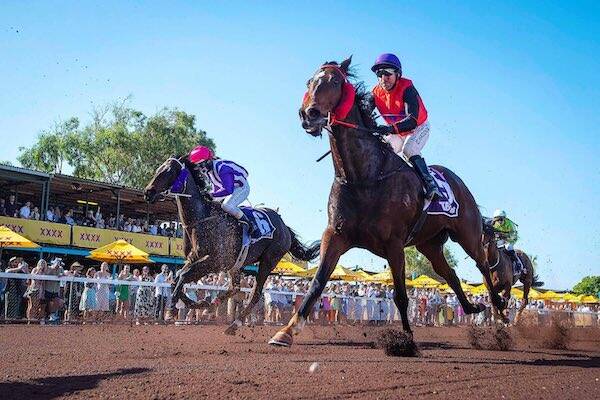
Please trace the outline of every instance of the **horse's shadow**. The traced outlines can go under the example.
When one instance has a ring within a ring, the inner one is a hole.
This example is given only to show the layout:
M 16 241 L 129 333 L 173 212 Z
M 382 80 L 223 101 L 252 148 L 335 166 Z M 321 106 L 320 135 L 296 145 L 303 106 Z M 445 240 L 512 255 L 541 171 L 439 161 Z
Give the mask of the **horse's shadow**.
M 85 375 L 55 376 L 24 381 L 18 381 L 0 382 L 0 389 L 1 397 L 6 400 L 15 399 L 39 399 L 48 400 L 67 395 L 84 390 L 89 390 L 97 387 L 100 381 L 126 375 L 141 374 L 152 370 L 148 368 L 127 368 L 108 373 Z

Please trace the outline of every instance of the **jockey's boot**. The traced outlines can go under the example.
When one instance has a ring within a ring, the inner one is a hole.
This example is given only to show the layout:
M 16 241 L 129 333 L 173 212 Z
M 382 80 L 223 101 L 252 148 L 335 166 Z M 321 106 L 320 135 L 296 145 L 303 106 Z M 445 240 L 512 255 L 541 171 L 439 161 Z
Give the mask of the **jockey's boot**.
M 248 233 L 251 237 L 254 232 L 255 229 L 253 224 L 252 223 L 244 213 L 239 219 L 240 222 L 247 225 L 248 229 Z
M 507 251 L 514 267 L 514 272 L 513 270 L 514 275 L 519 276 L 523 273 L 523 266 L 514 249 L 508 250 L 507 248 Z
M 429 172 L 428 168 L 424 159 L 419 155 L 415 155 L 410 158 L 410 161 L 413 165 L 416 172 L 417 172 L 424 184 L 426 193 L 425 197 L 431 201 L 434 200 L 436 196 L 439 198 L 443 197 L 434 179 Z

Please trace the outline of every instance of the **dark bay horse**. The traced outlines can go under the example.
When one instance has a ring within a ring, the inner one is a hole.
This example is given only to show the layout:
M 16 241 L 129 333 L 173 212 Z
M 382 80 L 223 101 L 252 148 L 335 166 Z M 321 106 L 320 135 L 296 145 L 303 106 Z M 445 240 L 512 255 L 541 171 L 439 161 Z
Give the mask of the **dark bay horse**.
M 490 223 L 484 222 L 484 231 L 482 239 L 484 244 L 484 248 L 490 267 L 492 286 L 490 289 L 496 293 L 501 293 L 506 302 L 510 299 L 512 287 L 518 279 L 523 285 L 523 300 L 517 313 L 516 320 L 518 320 L 528 303 L 528 298 L 530 289 L 538 284 L 535 278 L 533 264 L 525 252 L 515 249 L 515 253 L 520 260 L 527 272 L 518 277 L 514 276 L 513 271 L 512 260 L 503 245 L 500 249 L 497 245 L 496 233 Z M 506 315 L 493 306 L 494 314 L 504 322 L 508 323 L 509 321 Z
M 217 297 L 217 301 L 222 301 L 239 292 L 241 268 L 234 268 L 242 246 L 242 226 L 222 210 L 220 204 L 212 200 L 208 192 L 208 184 L 201 174 L 192 173 L 196 166 L 185 157 L 171 157 L 162 164 L 144 190 L 146 201 L 155 202 L 165 192 L 170 191 L 177 194 L 176 201 L 180 220 L 184 228 L 183 242 L 186 262 L 180 273 L 173 292 L 171 308 L 180 299 L 190 308 L 215 308 L 216 301 L 211 304 L 205 301 L 195 303 L 183 293 L 183 286 L 187 283 L 195 282 L 209 273 L 227 271 L 229 276 L 229 288 Z M 258 272 L 249 304 L 243 309 L 237 319 L 227 328 L 226 333 L 233 334 L 259 300 L 266 279 L 284 255 L 289 251 L 297 260 L 310 261 L 318 256 L 319 242 L 307 248 L 302 244 L 276 211 L 263 207 L 275 229 L 271 238 L 264 238 L 250 245 L 244 265 L 248 265 L 258 263 Z
M 320 136 L 323 128 L 330 130 L 330 147 L 334 166 L 335 176 L 330 193 L 328 207 L 328 225 L 322 236 L 320 263 L 309 290 L 296 314 L 268 343 L 289 347 L 293 341 L 292 335 L 300 332 L 315 302 L 321 294 L 341 255 L 352 248 L 364 248 L 387 260 L 391 269 L 395 288 L 394 301 L 401 314 L 404 331 L 413 338 L 407 315 L 408 297 L 406 293 L 404 247 L 413 245 L 428 258 L 437 274 L 443 277 L 456 294 L 466 313 L 478 313 L 485 309 L 484 305 L 470 303 L 462 290 L 459 279 L 444 257 L 443 246 L 449 237 L 460 244 L 469 256 L 476 261 L 477 266 L 491 288 L 491 279 L 482 242 L 482 217 L 473 196 L 460 178 L 447 168 L 436 166 L 449 183 L 460 206 L 459 217 L 451 218 L 441 215 L 429 215 L 418 233 L 412 231 L 421 217 L 425 199 L 421 180 L 413 169 L 392 151 L 391 147 L 373 134 L 375 124 L 372 107 L 367 106 L 363 86 L 353 87 L 347 80 L 351 59 L 340 63 L 330 62 L 322 65 L 308 83 L 308 89 L 299 112 L 303 129 L 312 136 Z M 503 298 L 492 292 L 492 300 L 500 310 L 504 308 Z M 345 104 L 350 107 L 342 121 L 336 115 Z M 355 96 L 347 93 L 356 90 Z

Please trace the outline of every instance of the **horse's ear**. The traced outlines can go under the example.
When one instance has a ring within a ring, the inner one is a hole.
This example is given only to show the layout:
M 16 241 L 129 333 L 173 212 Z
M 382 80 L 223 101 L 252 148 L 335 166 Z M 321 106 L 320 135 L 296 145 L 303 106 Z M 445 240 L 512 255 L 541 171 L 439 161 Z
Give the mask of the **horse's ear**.
M 347 73 L 352 60 L 352 54 L 350 57 L 343 61 L 342 62 L 340 66 L 340 69 Z

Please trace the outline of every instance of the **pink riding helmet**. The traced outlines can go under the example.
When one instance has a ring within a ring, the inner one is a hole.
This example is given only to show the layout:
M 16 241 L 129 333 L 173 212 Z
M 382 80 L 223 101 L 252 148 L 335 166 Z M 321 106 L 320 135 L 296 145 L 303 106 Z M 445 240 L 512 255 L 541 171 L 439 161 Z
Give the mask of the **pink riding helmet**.
M 191 162 L 195 163 L 199 163 L 206 160 L 212 159 L 214 158 L 214 154 L 212 150 L 208 147 L 204 146 L 196 146 L 190 153 L 188 157 Z

